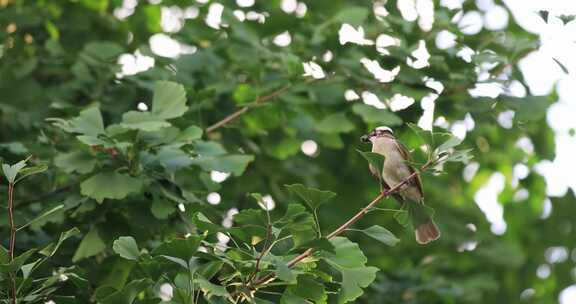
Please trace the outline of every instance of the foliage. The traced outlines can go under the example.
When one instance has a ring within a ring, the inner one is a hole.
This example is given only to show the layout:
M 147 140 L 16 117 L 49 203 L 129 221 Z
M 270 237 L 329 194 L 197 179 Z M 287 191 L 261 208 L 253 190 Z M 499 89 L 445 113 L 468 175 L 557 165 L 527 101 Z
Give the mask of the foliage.
M 0 303 L 10 303 L 10 283 L 17 285 L 18 303 L 184 303 L 415 303 L 516 303 L 522 290 L 534 288 L 533 302 L 555 304 L 558 291 L 571 282 L 569 261 L 558 261 L 548 279 L 535 276 L 550 246 L 573 250 L 574 194 L 553 200 L 554 211 L 549 218 L 540 218 L 546 196 L 544 179 L 531 169 L 524 179 L 514 180 L 512 172 L 517 163 L 531 168 L 540 161 L 554 158 L 553 134 L 545 121 L 545 113 L 555 96 L 529 96 L 472 97 L 469 92 L 480 80 L 478 72 L 506 88 L 514 81 L 527 88 L 516 62 L 538 47 L 537 37 L 522 30 L 511 17 L 507 29 L 497 32 L 484 29 L 475 35 L 464 35 L 452 20 L 459 12 L 434 3 L 434 26 L 429 32 L 402 18 L 395 2 L 305 0 L 306 14 L 283 11 L 280 1 L 258 1 L 249 9 L 231 1 L 223 1 L 222 25 L 216 28 L 205 21 L 215 5 L 169 0 L 156 4 L 141 0 L 134 9 L 117 0 L 44 1 L 0 0 L 0 140 L 0 154 L 5 177 L 0 185 L 2 207 L 10 187 L 14 191 L 15 255 L 9 258 L 10 224 L 5 212 L 0 213 Z M 422 169 L 427 204 L 436 210 L 435 215 L 444 236 L 426 248 L 417 246 L 410 230 L 395 222 L 403 217 L 391 198 L 368 210 L 361 220 L 338 235 L 330 234 L 378 195 L 379 186 L 367 167 L 382 161 L 359 145 L 359 136 L 379 125 L 395 126 L 396 135 L 413 151 L 412 165 Z M 396 112 L 345 99 L 345 91 L 370 92 L 386 103 L 397 94 L 418 100 L 436 94 L 435 114 L 451 124 L 471 118 L 474 123 L 463 141 L 451 135 L 447 126 L 436 126 L 432 133 L 414 125 L 422 113 L 417 104 Z M 169 35 L 185 50 L 192 46 L 197 51 L 170 58 L 154 54 L 148 42 L 162 31 L 160 21 L 168 6 L 198 11 L 198 17 L 185 19 L 182 29 Z M 481 211 L 474 205 L 474 195 L 498 171 L 506 178 L 499 200 L 503 206 L 508 229 L 503 236 L 494 235 Z M 338 31 L 344 26 L 362 27 L 369 40 L 385 34 L 398 39 L 400 44 L 386 47 L 385 54 L 370 44 L 339 43 Z M 118 60 L 142 55 L 153 57 L 156 66 L 137 74 L 123 72 Z M 377 61 L 383 70 L 400 70 L 393 81 L 378 81 L 363 65 L 364 59 Z M 418 68 L 408 64 L 422 40 L 430 54 L 428 67 Z M 439 49 L 434 42 L 438 33 L 445 30 L 457 35 L 454 48 Z M 505 111 L 514 111 L 513 128 L 500 128 L 495 118 Z M 303 141 L 314 140 L 320 149 L 308 155 L 299 152 Z M 462 179 L 462 171 L 472 160 L 480 166 L 472 178 Z M 274 45 L 274 37 L 287 31 L 291 34 L 290 46 Z M 245 16 L 264 11 L 264 24 L 250 18 L 240 22 L 238 10 Z M 320 65 L 326 77 L 302 76 L 316 65 Z M 457 54 L 465 47 L 473 52 L 469 62 Z M 530 195 L 515 203 L 515 193 L 524 188 Z M 534 152 L 517 145 L 517 141 L 532 142 Z M 466 1 L 463 11 L 478 10 L 473 1 Z M 375 13 L 382 5 L 390 14 L 384 17 Z M 127 8 L 132 13 L 125 18 L 114 17 Z M 440 82 L 444 89 L 431 88 L 430 80 Z M 214 173 L 226 176 L 225 180 L 212 179 Z M 140 102 L 150 107 L 147 111 L 138 110 Z M 473 242 L 475 251 L 462 246 Z

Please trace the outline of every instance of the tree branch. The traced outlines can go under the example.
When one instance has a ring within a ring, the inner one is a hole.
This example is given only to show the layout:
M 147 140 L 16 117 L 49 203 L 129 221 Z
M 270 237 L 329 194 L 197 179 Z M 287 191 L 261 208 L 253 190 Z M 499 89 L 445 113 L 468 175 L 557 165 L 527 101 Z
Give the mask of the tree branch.
M 418 175 L 420 171 L 415 171 L 409 176 L 401 182 L 387 190 L 382 192 L 367 205 L 343 224 L 327 236 L 329 240 L 341 234 L 370 211 L 380 200 L 389 196 L 400 190 L 405 185 Z M 292 267 L 304 259 L 312 255 L 314 252 L 314 248 L 309 248 L 301 254 L 288 262 L 286 266 Z M 274 274 L 269 274 L 256 282 L 255 286 L 265 284 L 275 279 Z M 424 171 L 436 162 L 430 160 L 419 169 Z
M 10 229 L 9 252 L 10 262 L 13 262 L 14 258 L 14 253 L 16 237 L 16 227 L 14 221 L 14 215 L 13 213 L 14 205 L 13 201 L 14 183 L 10 182 L 8 186 L 8 213 Z M 11 285 L 11 303 L 16 304 L 16 296 L 17 298 L 16 289 L 16 277 L 15 279 L 16 273 L 11 271 L 10 275 Z
M 206 133 L 210 133 L 234 120 L 245 113 L 251 108 L 259 105 L 265 102 L 278 96 L 293 87 L 293 84 L 288 84 L 273 92 L 267 95 L 261 97 L 257 97 L 251 105 L 248 105 L 230 114 L 221 120 L 210 126 L 205 130 Z

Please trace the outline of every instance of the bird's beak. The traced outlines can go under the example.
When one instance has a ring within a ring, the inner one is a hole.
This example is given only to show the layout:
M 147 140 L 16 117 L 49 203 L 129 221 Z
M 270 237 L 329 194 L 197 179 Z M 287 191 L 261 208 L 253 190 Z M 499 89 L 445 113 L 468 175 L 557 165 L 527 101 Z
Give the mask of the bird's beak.
M 370 136 L 368 135 L 363 135 L 364 136 L 361 136 L 360 140 L 362 141 L 360 142 L 366 143 L 370 143 Z

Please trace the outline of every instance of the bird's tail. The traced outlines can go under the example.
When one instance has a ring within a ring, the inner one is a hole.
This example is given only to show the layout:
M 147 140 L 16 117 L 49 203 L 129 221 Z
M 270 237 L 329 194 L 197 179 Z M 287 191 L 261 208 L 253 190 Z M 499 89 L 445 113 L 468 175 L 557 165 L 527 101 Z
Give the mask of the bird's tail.
M 432 218 L 433 214 L 433 210 L 422 203 L 409 202 L 409 214 L 413 224 L 415 232 L 416 241 L 420 244 L 424 245 L 436 240 L 440 237 L 440 232 L 438 228 L 434 222 Z
M 423 245 L 427 244 L 432 241 L 437 240 L 440 236 L 440 232 L 438 228 L 432 219 L 433 218 L 429 218 L 429 220 L 415 227 L 415 236 L 418 243 Z

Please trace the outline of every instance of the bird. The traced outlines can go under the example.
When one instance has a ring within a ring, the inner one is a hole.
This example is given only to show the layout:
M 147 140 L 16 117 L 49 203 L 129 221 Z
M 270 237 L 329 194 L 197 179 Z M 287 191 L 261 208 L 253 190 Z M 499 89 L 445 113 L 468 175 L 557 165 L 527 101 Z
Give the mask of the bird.
M 371 164 L 369 167 L 371 173 L 377 176 L 384 190 L 389 189 L 402 182 L 415 172 L 414 168 L 407 162 L 411 159 L 410 153 L 406 148 L 394 135 L 392 129 L 386 126 L 379 126 L 369 133 L 361 137 L 362 142 L 372 144 L 372 152 L 380 154 L 384 156 L 384 161 L 381 177 L 377 171 Z M 393 194 L 394 198 L 406 209 L 415 231 L 415 236 L 417 243 L 424 245 L 436 240 L 440 237 L 440 231 L 434 222 L 424 203 L 424 195 L 420 175 L 417 175 L 400 188 L 398 192 Z

